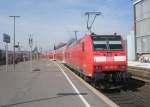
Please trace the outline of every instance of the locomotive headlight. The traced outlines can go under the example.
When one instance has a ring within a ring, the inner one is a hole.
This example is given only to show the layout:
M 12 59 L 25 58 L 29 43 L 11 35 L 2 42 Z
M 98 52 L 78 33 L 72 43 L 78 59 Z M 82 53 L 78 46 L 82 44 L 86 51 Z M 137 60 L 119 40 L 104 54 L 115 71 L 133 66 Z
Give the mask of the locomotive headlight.
M 114 56 L 114 61 L 126 61 L 126 56 Z
M 106 56 L 94 56 L 94 61 L 97 62 L 106 62 Z

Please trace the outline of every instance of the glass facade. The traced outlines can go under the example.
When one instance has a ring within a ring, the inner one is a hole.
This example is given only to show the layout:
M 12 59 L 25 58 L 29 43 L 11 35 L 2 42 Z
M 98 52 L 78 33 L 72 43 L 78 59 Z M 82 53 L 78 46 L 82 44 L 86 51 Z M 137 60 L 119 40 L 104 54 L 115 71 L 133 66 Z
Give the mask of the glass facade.
M 136 29 L 136 37 L 137 49 L 137 53 L 150 53 L 150 0 L 140 0 L 141 1 L 135 4 L 135 13 Z M 138 0 L 134 0 L 135 2 L 140 1 Z

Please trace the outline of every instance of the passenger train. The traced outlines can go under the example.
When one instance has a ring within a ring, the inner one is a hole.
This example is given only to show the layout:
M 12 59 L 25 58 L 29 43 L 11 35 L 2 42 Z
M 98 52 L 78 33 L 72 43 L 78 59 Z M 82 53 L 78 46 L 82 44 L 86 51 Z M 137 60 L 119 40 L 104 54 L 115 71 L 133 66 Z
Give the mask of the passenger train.
M 72 41 L 61 47 L 60 47 L 52 52 L 50 52 L 50 54 L 49 58 L 54 60 L 58 60 L 61 61 L 70 67 L 76 70 L 77 73 L 87 81 L 90 82 L 94 82 L 94 84 L 98 85 L 103 86 L 106 88 L 116 87 L 121 85 L 126 82 L 129 77 L 128 73 L 127 72 L 127 56 L 126 51 L 123 45 L 123 41 L 121 36 L 116 34 L 112 35 L 97 35 L 93 33 L 92 34 L 86 35 L 82 38 L 76 41 L 77 40 Z
M 15 52 L 15 61 L 16 65 L 18 62 L 22 62 L 23 60 L 27 60 L 25 61 L 29 60 L 29 52 L 25 51 L 21 51 L 19 52 Z M 6 63 L 6 51 L 5 50 L 1 50 L 0 48 L 0 65 L 5 65 Z M 8 51 L 8 64 L 12 64 L 13 62 L 13 51 Z

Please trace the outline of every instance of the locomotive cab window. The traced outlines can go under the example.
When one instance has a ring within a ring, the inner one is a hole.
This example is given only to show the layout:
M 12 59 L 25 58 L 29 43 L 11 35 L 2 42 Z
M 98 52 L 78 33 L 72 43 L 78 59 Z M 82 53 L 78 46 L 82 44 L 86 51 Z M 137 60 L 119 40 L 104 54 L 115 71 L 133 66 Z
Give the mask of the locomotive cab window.
M 123 50 L 121 39 L 121 36 L 117 36 L 111 35 L 113 36 L 109 35 L 110 36 L 106 35 L 104 36 L 96 36 L 92 37 L 93 43 L 93 48 L 95 51 L 104 50 Z
M 107 41 L 98 40 L 100 41 L 93 41 L 94 50 L 106 50 L 107 49 L 106 42 Z
M 121 40 L 116 40 L 118 41 L 115 40 L 113 41 L 109 41 L 109 46 L 110 50 L 123 50 L 123 49 L 122 45 Z

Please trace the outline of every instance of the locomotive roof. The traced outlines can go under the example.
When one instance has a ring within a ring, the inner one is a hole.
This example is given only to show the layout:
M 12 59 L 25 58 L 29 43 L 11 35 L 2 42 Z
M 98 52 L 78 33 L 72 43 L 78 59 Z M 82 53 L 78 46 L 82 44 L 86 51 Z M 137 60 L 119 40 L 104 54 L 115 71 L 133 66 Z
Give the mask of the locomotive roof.
M 68 46 L 75 42 L 77 40 L 75 38 L 71 38 L 67 43 L 67 47 Z
M 55 49 L 58 49 L 66 45 L 67 44 L 62 42 L 60 43 L 56 46 L 55 45 Z
M 92 35 L 90 36 L 97 38 L 95 37 L 100 38 L 121 38 L 121 35 Z
M 98 35 L 94 34 L 96 35 L 92 35 L 90 36 L 94 39 L 121 39 L 121 35 Z

